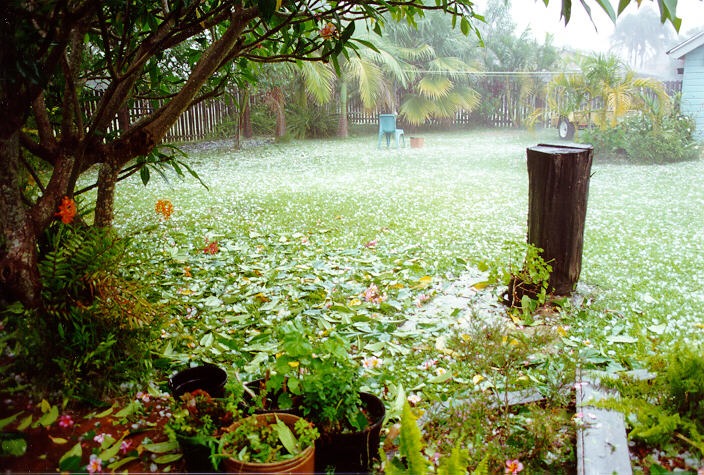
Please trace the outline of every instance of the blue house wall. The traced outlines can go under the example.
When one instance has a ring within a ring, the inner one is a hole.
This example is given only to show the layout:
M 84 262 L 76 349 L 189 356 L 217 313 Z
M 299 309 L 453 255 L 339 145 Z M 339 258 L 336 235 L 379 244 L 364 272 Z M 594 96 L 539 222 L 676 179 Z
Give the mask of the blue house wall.
M 691 51 L 685 55 L 684 60 L 685 60 L 682 86 L 682 99 L 681 106 L 682 112 L 695 118 L 697 126 L 696 137 L 700 140 L 704 140 L 704 45 Z

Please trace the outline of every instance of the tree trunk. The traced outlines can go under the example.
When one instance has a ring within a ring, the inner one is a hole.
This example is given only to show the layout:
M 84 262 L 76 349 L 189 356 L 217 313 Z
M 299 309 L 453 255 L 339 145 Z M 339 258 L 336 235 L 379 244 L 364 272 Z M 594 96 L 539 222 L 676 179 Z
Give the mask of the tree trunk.
M 37 266 L 38 258 L 35 226 L 22 201 L 19 172 L 19 130 L 5 139 L 0 140 L 0 155 L 3 165 L 0 169 L 0 223 L 5 241 L 0 253 L 0 298 L 10 301 L 17 299 L 30 308 L 38 308 L 41 304 L 40 294 L 41 290 L 41 281 Z
M 591 146 L 573 147 L 541 144 L 527 149 L 527 162 L 529 185 L 528 242 L 541 249 L 543 257 L 552 267 L 549 285 L 556 295 L 570 295 L 574 289 L 581 273 L 581 266 L 584 229 L 588 195 L 589 182 L 593 153 Z
M 110 227 L 114 218 L 114 196 L 117 180 L 121 167 L 108 157 L 101 165 L 98 177 L 98 186 L 95 209 L 94 226 L 101 227 Z M 129 105 L 125 104 L 118 112 L 118 122 L 121 135 L 125 133 L 130 126 L 129 109 Z
M 247 100 L 245 101 L 243 114 L 242 121 L 242 133 L 243 137 L 248 138 L 252 138 L 254 135 L 253 129 L 251 121 L 251 110 L 250 106 L 249 93 L 247 95 Z
M 115 165 L 111 159 L 101 164 L 98 177 L 98 186 L 95 210 L 94 226 L 101 227 L 110 227 L 114 218 L 114 194 L 120 167 Z
M 347 138 L 349 134 L 348 129 L 347 99 L 347 83 L 343 80 L 340 86 L 340 116 L 338 121 L 338 125 L 337 136 L 340 138 Z

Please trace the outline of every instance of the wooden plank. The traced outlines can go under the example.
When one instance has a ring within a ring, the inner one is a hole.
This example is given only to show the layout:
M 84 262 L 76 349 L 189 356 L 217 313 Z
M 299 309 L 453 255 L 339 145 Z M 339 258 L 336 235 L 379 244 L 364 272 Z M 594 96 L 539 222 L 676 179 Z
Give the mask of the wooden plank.
M 580 374 L 576 386 L 577 392 L 577 411 L 582 413 L 585 426 L 578 431 L 577 438 L 577 458 L 578 464 L 577 471 L 578 475 L 632 474 L 629 452 L 627 441 L 624 415 L 618 412 L 594 407 L 595 402 L 611 397 L 618 397 L 617 393 L 608 391 L 598 385 L 598 379 L 594 375 Z

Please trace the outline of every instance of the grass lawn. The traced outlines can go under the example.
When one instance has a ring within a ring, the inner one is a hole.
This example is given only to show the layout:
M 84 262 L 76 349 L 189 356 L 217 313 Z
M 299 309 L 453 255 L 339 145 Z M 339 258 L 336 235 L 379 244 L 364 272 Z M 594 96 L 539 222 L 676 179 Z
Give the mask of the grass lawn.
M 193 361 L 214 361 L 250 380 L 261 376 L 281 351 L 281 342 L 296 321 L 315 339 L 335 331 L 346 336 L 367 377 L 365 389 L 384 396 L 390 416 L 399 417 L 406 397 L 411 395 L 420 410 L 429 410 L 436 402 L 487 393 L 486 389 L 509 390 L 537 387 L 548 392 L 573 382 L 575 366 L 614 370 L 642 367 L 642 358 L 670 347 L 676 341 L 701 344 L 704 325 L 704 267 L 702 205 L 704 201 L 704 161 L 658 166 L 595 163 L 590 187 L 582 278 L 589 304 L 564 308 L 551 326 L 564 343 L 553 357 L 536 356 L 535 341 L 486 338 L 511 357 L 503 370 L 476 357 L 489 351 L 466 343 L 477 337 L 465 324 L 485 309 L 441 309 L 434 319 L 409 328 L 403 322 L 465 271 L 475 272 L 481 262 L 496 266 L 523 260 L 514 243 L 525 242 L 527 207 L 526 146 L 555 141 L 554 131 L 487 130 L 449 133 L 426 133 L 424 149 L 376 149 L 376 136 L 266 145 L 237 152 L 217 151 L 192 153 L 188 160 L 210 189 L 206 190 L 193 179 L 163 181 L 157 177 L 145 188 L 137 177 L 117 187 L 116 227 L 135 236 L 149 271 L 141 277 L 167 302 L 176 303 L 176 312 L 162 333 L 163 368 L 175 367 Z M 534 458 L 529 470 L 548 470 L 569 455 L 552 453 L 551 441 L 560 434 L 543 434 L 544 440 L 526 439 L 531 447 L 544 447 L 539 454 L 491 431 L 476 439 L 471 468 L 486 456 L 501 465 L 499 458 Z M 465 438 L 465 428 L 482 426 L 481 420 L 471 420 L 487 408 L 467 415 L 466 425 L 452 430 L 442 421 L 429 425 L 430 446 L 446 453 L 448 440 Z M 551 420 L 565 414 L 549 413 L 510 416 L 529 424 L 539 417 L 545 427 L 561 427 Z M 171 200 L 174 213 L 167 221 L 154 212 L 157 200 Z M 511 427 L 505 414 L 495 420 L 499 427 Z M 496 292 L 491 286 L 479 293 Z
M 488 130 L 427 135 L 424 149 L 377 149 L 375 136 L 344 140 L 304 141 L 233 152 L 191 154 L 190 162 L 210 188 L 209 192 L 193 180 L 165 182 L 157 177 L 146 188 L 136 179 L 117 188 L 117 226 L 130 231 L 157 221 L 153 206 L 157 199 L 170 199 L 176 208 L 169 227 L 178 230 L 177 239 L 191 250 L 203 247 L 205 238 L 247 242 L 250 235 L 276 235 L 283 239 L 298 233 L 307 235 L 325 230 L 320 240 L 327 248 L 356 248 L 373 239 L 381 249 L 406 252 L 408 256 L 421 260 L 428 275 L 459 274 L 465 265 L 511 258 L 502 251 L 505 242 L 525 240 L 527 207 L 527 175 L 525 165 L 525 147 L 555 140 L 553 131 Z M 597 307 L 610 310 L 596 319 L 605 335 L 623 330 L 634 335 L 696 338 L 704 321 L 704 221 L 701 212 L 704 201 L 704 161 L 662 166 L 648 166 L 603 164 L 595 162 L 591 181 L 581 281 L 594 287 Z

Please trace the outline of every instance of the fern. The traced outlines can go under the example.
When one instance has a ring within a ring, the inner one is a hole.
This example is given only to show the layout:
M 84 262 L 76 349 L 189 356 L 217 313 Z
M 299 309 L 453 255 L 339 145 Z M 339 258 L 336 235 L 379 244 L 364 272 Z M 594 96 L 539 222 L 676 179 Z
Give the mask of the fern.
M 411 409 L 410 405 L 405 403 L 402 415 L 399 448 L 399 457 L 386 461 L 385 471 L 386 475 L 428 475 L 431 464 L 423 455 L 424 444 L 416 418 Z M 441 461 L 437 471 L 438 475 L 465 475 L 467 466 L 468 455 L 466 450 L 462 450 L 458 444 L 452 451 L 449 457 Z M 479 474 L 486 473 L 486 457 L 479 466 L 478 470 L 483 466 L 484 472 L 474 472 Z M 382 452 L 382 458 L 386 456 Z

